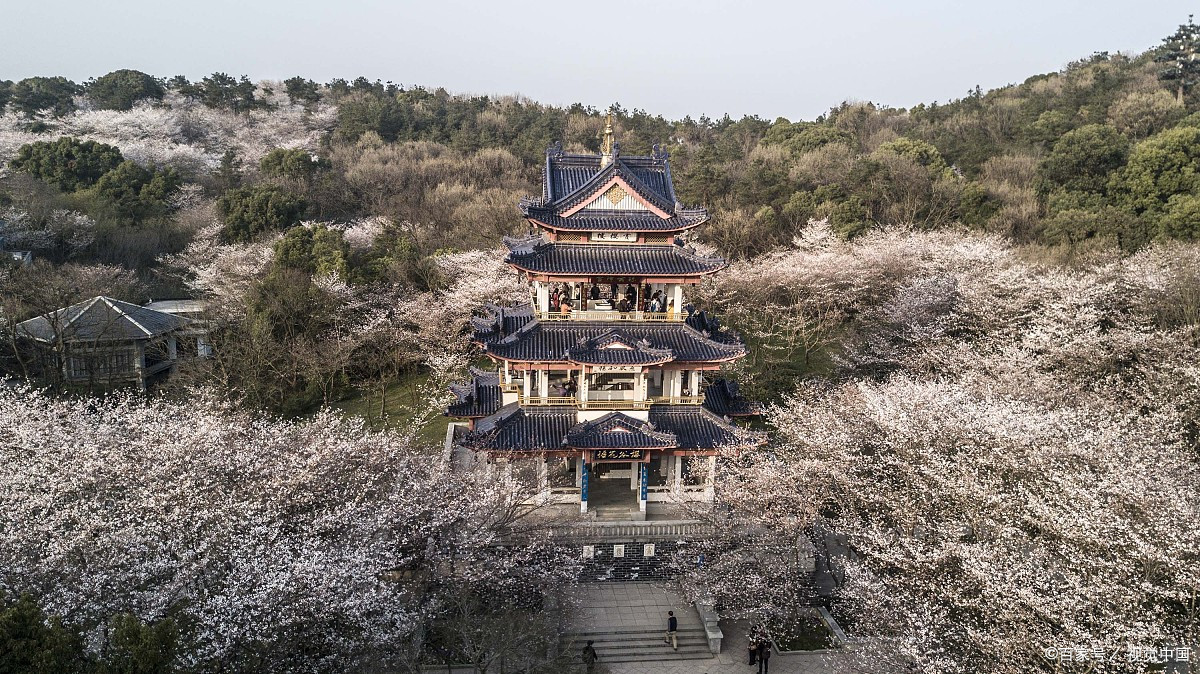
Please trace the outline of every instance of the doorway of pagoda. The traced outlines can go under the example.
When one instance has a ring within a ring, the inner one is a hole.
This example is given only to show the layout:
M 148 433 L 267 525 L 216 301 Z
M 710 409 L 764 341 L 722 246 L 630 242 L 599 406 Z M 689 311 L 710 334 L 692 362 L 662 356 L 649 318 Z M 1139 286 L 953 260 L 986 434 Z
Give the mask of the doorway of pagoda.
M 643 519 L 640 509 L 637 484 L 640 462 L 601 462 L 593 464 L 589 481 L 588 510 L 598 519 Z

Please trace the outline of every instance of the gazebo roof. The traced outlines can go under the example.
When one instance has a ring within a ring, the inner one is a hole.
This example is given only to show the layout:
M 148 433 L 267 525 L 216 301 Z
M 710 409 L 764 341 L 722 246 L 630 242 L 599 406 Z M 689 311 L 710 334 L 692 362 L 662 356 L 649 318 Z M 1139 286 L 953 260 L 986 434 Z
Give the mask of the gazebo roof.
M 451 390 L 458 400 L 446 409 L 446 416 L 469 418 L 479 418 L 494 414 L 500 407 L 501 397 L 498 373 L 470 367 L 471 381 L 451 385 Z
M 189 319 L 103 296 L 99 296 L 17 324 L 18 333 L 42 342 L 53 342 L 60 338 L 66 341 L 130 341 L 145 340 L 164 335 L 180 328 L 188 323 Z

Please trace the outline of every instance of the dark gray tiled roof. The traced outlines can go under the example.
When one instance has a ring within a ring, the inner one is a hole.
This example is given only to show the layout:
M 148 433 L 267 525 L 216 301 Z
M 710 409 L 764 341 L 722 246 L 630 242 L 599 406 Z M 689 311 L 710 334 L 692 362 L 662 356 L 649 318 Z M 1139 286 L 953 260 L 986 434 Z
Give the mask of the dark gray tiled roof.
M 498 373 L 480 370 L 471 367 L 472 381 L 450 386 L 458 401 L 448 407 L 445 414 L 452 417 L 475 418 L 484 417 L 493 414 L 500 408 L 501 396 Z
M 653 424 L 647 421 L 637 419 L 620 412 L 612 412 L 597 419 L 575 425 L 568 432 L 566 438 L 567 446 L 579 449 L 670 449 L 676 447 L 676 437 L 673 433 L 656 430 Z
M 535 237 L 527 239 L 504 239 L 511 252 L 505 261 L 525 271 L 537 273 L 552 273 L 583 276 L 663 277 L 697 276 L 718 271 L 726 265 L 724 259 L 699 256 L 694 250 L 678 245 L 603 244 L 577 244 L 551 243 Z
M 764 434 L 745 431 L 738 429 L 723 418 L 700 406 L 652 405 L 649 412 L 649 420 L 657 428 L 673 432 L 677 437 L 677 447 L 681 449 L 712 449 L 720 447 L 741 444 L 760 444 L 766 439 Z
M 570 362 L 570 349 L 614 330 L 611 323 L 584 321 L 545 322 L 531 321 L 516 332 L 498 340 L 484 342 L 484 347 L 489 355 L 508 360 L 552 362 Z M 622 325 L 619 329 L 622 335 L 636 342 L 645 342 L 653 349 L 669 350 L 673 355 L 672 360 L 682 362 L 721 362 L 743 357 L 746 352 L 745 346 L 729 335 L 724 334 L 705 336 L 685 323 L 631 323 Z
M 575 363 L 594 365 L 646 365 L 667 363 L 675 359 L 674 354 L 670 349 L 653 348 L 646 339 L 635 339 L 620 329 L 613 328 L 595 337 L 583 339 L 568 350 L 568 359 Z
M 592 422 L 575 423 L 575 411 L 570 408 L 547 407 L 523 409 L 515 403 L 504 407 L 494 414 L 477 422 L 475 431 L 464 438 L 464 444 L 480 449 L 499 451 L 524 451 L 557 450 L 569 447 L 585 447 L 586 442 L 621 442 L 622 438 L 602 439 L 622 432 L 613 430 L 625 419 L 626 430 L 645 436 L 640 440 L 632 437 L 623 439 L 629 443 L 662 441 L 668 436 L 674 436 L 674 444 L 648 447 L 658 449 L 712 450 L 719 447 L 744 444 L 756 445 L 765 441 L 765 434 L 740 430 L 724 419 L 697 405 L 680 406 L 658 405 L 650 407 L 648 424 L 619 413 L 613 413 Z M 604 447 L 586 445 L 587 448 L 638 448 L 614 444 Z M 609 419 L 603 426 L 595 426 L 602 419 Z
M 486 315 L 479 317 L 472 317 L 471 322 L 475 341 L 481 343 L 496 341 L 516 332 L 528 323 L 534 320 L 534 314 L 532 305 L 524 304 L 514 307 L 504 307 L 493 304 L 487 304 L 482 309 Z
M 563 217 L 556 214 L 552 208 L 530 207 L 525 210 L 525 215 L 553 228 L 565 230 L 594 231 L 657 231 L 666 232 L 683 230 L 701 225 L 708 220 L 708 213 L 703 209 L 679 210 L 671 218 L 663 218 L 651 212 L 603 211 L 590 210 L 577 212 L 569 217 Z
M 727 379 L 719 379 L 710 383 L 705 392 L 703 407 L 719 415 L 730 416 L 745 416 L 758 415 L 762 413 L 762 407 L 761 403 L 749 400 L 739 394 L 737 384 Z
M 547 152 L 547 160 L 543 175 L 542 203 L 560 205 L 569 201 L 573 197 L 578 199 L 581 192 L 587 192 L 589 187 L 596 187 L 618 174 L 641 192 L 655 201 L 659 207 L 669 210 L 676 202 L 666 153 L 657 153 L 651 156 L 621 156 L 618 149 L 614 161 L 602 168 L 600 155 L 582 155 L 561 153 L 561 146 L 552 146 Z
M 145 340 L 165 334 L 180 328 L 188 323 L 188 319 L 102 296 L 22 322 L 17 327 L 19 333 L 41 341 L 52 342 L 60 338 L 69 341 Z
M 524 409 L 514 403 L 501 408 L 495 413 L 476 422 L 475 430 L 465 438 L 464 444 L 482 449 L 501 451 L 520 451 L 561 449 L 570 428 L 575 424 L 576 416 L 575 409 L 568 407 L 545 407 Z

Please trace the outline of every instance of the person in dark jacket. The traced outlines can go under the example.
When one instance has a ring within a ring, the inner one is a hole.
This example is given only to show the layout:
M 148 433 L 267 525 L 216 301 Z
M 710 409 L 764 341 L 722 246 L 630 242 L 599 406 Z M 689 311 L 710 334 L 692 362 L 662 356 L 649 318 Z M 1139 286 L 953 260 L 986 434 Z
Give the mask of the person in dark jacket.
M 583 649 L 582 654 L 582 659 L 586 667 L 587 674 L 592 674 L 595 670 L 595 664 L 598 658 L 597 652 L 594 648 L 594 640 L 589 640 Z
M 668 621 L 667 630 L 664 636 L 664 642 L 671 643 L 674 650 L 678 650 L 677 643 L 677 628 L 678 624 L 677 619 L 674 615 L 673 611 L 668 611 Z
M 759 668 L 759 674 L 768 674 L 768 662 L 771 655 L 771 644 L 769 639 L 764 639 L 760 641 L 757 649 L 757 653 Z

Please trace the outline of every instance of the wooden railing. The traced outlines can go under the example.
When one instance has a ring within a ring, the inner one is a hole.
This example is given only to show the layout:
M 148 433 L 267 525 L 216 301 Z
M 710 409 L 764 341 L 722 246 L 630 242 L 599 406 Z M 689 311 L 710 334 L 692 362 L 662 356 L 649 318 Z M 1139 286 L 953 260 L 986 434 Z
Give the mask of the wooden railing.
M 684 312 L 647 312 L 643 311 L 621 312 L 610 310 L 583 310 L 567 312 L 544 312 L 536 309 L 535 314 L 538 319 L 544 321 L 566 321 L 570 320 L 589 321 L 659 322 L 683 321 L 685 317 Z
M 519 395 L 518 400 L 522 406 L 570 406 L 586 410 L 635 410 L 648 409 L 652 402 L 651 400 L 588 400 L 580 401 L 574 397 L 550 396 L 527 396 Z
M 653 396 L 649 399 L 655 404 L 690 405 L 695 405 L 702 404 L 705 398 L 702 394 L 698 396 Z

